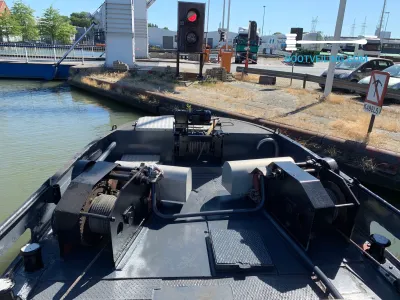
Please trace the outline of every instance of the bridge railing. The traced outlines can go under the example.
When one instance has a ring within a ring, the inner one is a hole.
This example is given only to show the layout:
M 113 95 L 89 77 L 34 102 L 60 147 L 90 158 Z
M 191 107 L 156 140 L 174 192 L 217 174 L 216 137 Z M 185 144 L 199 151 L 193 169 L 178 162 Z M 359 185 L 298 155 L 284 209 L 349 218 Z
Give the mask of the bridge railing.
M 56 62 L 63 57 L 66 52 L 72 46 L 68 45 L 41 45 L 29 44 L 7 43 L 0 43 L 0 60 L 25 61 L 25 62 L 44 61 L 49 61 Z M 67 56 L 64 61 L 78 61 L 105 60 L 105 46 L 85 45 L 78 45 Z

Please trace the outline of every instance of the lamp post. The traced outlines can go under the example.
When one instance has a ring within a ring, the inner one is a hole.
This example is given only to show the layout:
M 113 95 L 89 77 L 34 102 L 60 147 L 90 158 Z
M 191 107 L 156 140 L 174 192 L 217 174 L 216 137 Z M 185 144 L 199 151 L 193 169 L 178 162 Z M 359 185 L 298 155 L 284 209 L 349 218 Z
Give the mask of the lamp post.
M 263 6 L 264 10 L 263 16 L 262 31 L 262 37 L 264 34 L 264 30 L 265 16 L 265 7 L 267 6 Z

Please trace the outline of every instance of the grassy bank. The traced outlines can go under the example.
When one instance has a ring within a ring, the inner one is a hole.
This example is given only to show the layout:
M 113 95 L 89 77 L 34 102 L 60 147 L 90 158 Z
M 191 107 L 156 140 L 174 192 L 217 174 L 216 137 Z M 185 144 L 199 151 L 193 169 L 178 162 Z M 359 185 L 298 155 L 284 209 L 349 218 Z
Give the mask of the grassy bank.
M 363 112 L 362 104 L 355 96 L 332 94 L 326 101 L 321 101 L 321 92 L 312 86 L 302 90 L 300 82 L 295 82 L 290 86 L 288 80 L 278 80 L 277 86 L 265 86 L 252 83 L 256 78 L 228 83 L 217 82 L 210 80 L 202 82 L 177 82 L 172 74 L 155 74 L 101 73 L 87 75 L 76 75 L 71 78 L 71 83 L 77 86 L 108 97 L 152 114 L 171 114 L 175 109 L 196 108 L 209 108 L 218 115 L 242 119 L 270 127 L 283 129 L 283 133 L 294 138 L 318 154 L 335 158 L 338 162 L 352 170 L 352 174 L 360 179 L 393 189 L 399 186 L 400 178 L 399 170 L 400 166 L 400 155 L 395 153 L 400 149 L 399 126 L 399 108 L 395 106 L 384 108 L 382 115 L 377 118 L 373 133 L 368 138 L 366 134 L 370 115 Z

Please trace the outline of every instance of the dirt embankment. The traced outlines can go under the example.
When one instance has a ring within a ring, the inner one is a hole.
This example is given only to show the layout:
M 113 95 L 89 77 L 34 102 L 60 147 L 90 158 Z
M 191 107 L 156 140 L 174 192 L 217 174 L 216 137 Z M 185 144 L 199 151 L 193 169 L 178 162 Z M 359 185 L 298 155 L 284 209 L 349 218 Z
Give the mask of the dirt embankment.
M 290 87 L 290 80 L 277 78 L 277 86 L 266 86 L 253 83 L 258 78 L 249 76 L 243 81 L 238 81 L 227 83 L 206 81 L 202 83 L 193 82 L 182 85 L 174 80 L 172 74 L 157 75 L 153 74 L 137 75 L 133 76 L 128 73 L 101 73 L 75 78 L 88 85 L 98 85 L 93 79 L 99 79 L 105 82 L 116 83 L 120 86 L 120 92 L 124 94 L 123 87 L 140 88 L 170 96 L 208 107 L 221 109 L 244 115 L 263 119 L 292 126 L 296 128 L 313 131 L 325 135 L 337 137 L 396 152 L 400 152 L 400 105 L 391 105 L 383 108 L 381 115 L 376 118 L 373 132 L 367 137 L 367 131 L 371 115 L 363 111 L 363 107 L 359 97 L 352 95 L 333 94 L 327 99 L 322 102 L 322 92 L 318 89 L 316 84 L 309 84 L 307 89 L 301 89 L 301 81 L 294 81 Z M 100 88 L 107 90 L 111 87 L 105 83 Z M 143 94 L 141 97 L 146 98 Z

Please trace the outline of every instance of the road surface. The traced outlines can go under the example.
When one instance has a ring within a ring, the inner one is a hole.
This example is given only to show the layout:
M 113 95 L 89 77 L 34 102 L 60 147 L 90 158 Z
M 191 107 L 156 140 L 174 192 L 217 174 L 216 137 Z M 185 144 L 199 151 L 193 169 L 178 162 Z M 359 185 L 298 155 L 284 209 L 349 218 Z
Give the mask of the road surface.
M 257 64 L 250 64 L 249 67 L 252 68 L 281 71 L 292 72 L 292 66 L 284 63 L 282 58 L 278 59 L 273 58 L 273 59 L 260 58 Z M 298 65 L 294 66 L 294 72 L 319 76 L 328 68 L 328 63 L 319 62 L 314 64 L 314 66 L 304 66 Z M 152 67 L 167 67 L 165 66 L 175 67 L 176 65 L 175 60 L 171 59 L 149 59 L 151 60 L 140 61 L 136 61 L 139 66 L 151 68 Z M 180 68 L 181 72 L 185 71 L 190 72 L 198 72 L 199 68 L 198 62 L 189 61 L 185 60 L 181 60 Z M 219 64 L 211 63 L 205 63 L 203 70 L 214 68 L 219 66 Z M 233 63 L 232 66 L 231 72 L 235 72 L 237 66 L 244 66 L 244 64 L 237 64 Z

